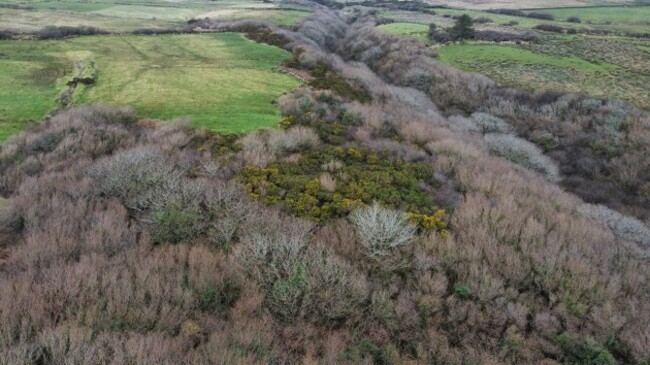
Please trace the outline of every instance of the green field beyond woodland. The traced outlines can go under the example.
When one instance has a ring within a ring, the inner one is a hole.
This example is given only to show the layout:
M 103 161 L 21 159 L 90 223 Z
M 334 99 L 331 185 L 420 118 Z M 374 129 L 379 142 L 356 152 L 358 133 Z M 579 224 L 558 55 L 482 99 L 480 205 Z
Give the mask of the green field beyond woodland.
M 531 44 L 525 48 L 521 46 L 473 43 L 457 44 L 435 48 L 440 61 L 466 71 L 481 73 L 505 85 L 531 90 L 562 90 L 586 94 L 597 97 L 622 99 L 643 108 L 650 108 L 650 99 L 647 91 L 648 73 L 642 68 L 650 59 L 638 48 L 627 42 L 596 38 L 576 38 L 565 41 L 561 39 L 549 40 L 542 44 Z M 586 44 L 590 47 L 585 51 L 579 47 Z M 602 47 L 605 51 L 595 54 L 598 47 Z
M 127 32 L 143 28 L 176 28 L 184 26 L 188 20 L 208 17 L 223 20 L 260 19 L 283 25 L 292 25 L 300 18 L 310 14 L 301 6 L 282 6 L 261 0 L 229 0 L 211 1 L 203 0 L 181 1 L 147 0 L 130 1 L 110 0 L 95 0 L 91 2 L 83 0 L 36 1 L 18 0 L 0 0 L 0 29 L 8 29 L 19 33 L 28 32 L 35 32 L 47 26 L 92 26 L 112 32 Z
M 395 22 L 378 26 L 382 31 L 421 40 L 430 44 L 442 62 L 464 71 L 481 73 L 504 85 L 532 91 L 562 90 L 603 98 L 618 99 L 650 111 L 650 94 L 647 87 L 650 82 L 650 39 L 640 35 L 650 32 L 650 6 L 620 7 L 601 7 L 536 9 L 535 12 L 547 14 L 555 19 L 549 20 L 520 16 L 512 16 L 477 10 L 447 9 L 435 8 L 429 13 L 393 10 L 381 13 L 383 17 Z M 468 41 L 457 44 L 438 44 L 427 37 L 430 24 L 436 24 L 438 31 L 446 31 L 455 24 L 454 17 L 465 13 L 478 21 L 473 25 L 478 32 L 525 35 L 534 35 L 534 41 L 496 43 L 487 41 Z M 559 32 L 548 32 L 534 28 L 542 24 L 558 27 Z M 523 14 L 534 10 L 522 10 Z
M 429 27 L 423 24 L 411 23 L 396 22 L 378 26 L 378 29 L 390 33 L 409 36 L 419 39 L 423 41 L 427 41 L 427 34 Z
M 196 35 L 134 36 L 97 36 L 48 41 L 25 40 L 0 42 L 0 141 L 25 127 L 29 122 L 39 120 L 56 105 L 56 98 L 75 72 L 75 63 L 94 64 L 98 75 L 96 85 L 77 87 L 73 100 L 75 104 L 100 103 L 132 105 L 142 117 L 169 119 L 187 116 L 197 125 L 221 132 L 247 132 L 261 127 L 274 126 L 281 117 L 274 102 L 284 93 L 300 85 L 300 80 L 293 76 L 279 72 L 276 67 L 289 56 L 288 52 L 278 48 L 253 42 L 236 33 L 214 33 Z

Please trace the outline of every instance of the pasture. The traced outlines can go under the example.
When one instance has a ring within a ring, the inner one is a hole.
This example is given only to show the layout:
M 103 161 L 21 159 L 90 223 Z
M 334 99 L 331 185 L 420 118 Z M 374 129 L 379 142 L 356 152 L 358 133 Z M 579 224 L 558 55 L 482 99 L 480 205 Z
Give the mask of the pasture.
M 156 0 L 146 0 L 135 2 L 127 2 L 116 0 L 109 0 L 90 2 L 75 0 L 49 1 L 0 0 L 0 29 L 21 32 L 34 32 L 51 25 L 84 26 L 92 26 L 113 32 L 127 32 L 142 28 L 176 28 L 182 26 L 190 19 L 210 17 L 226 20 L 255 19 L 264 19 L 280 25 L 290 25 L 310 13 L 305 8 L 293 5 L 281 7 L 277 4 L 260 1 L 229 0 L 216 2 L 208 1 L 177 2 Z
M 647 0 L 519 0 L 515 1 L 511 0 L 427 0 L 426 3 L 437 6 L 445 6 L 455 8 L 461 8 L 482 10 L 489 9 L 536 9 L 556 7 L 587 7 L 597 5 L 607 6 L 620 5 L 635 5 L 641 3 L 647 3 Z
M 409 23 L 395 22 L 397 23 L 384 24 L 377 27 L 385 32 L 402 35 L 408 36 L 419 39 L 425 41 L 427 40 L 427 33 L 429 28 L 427 25 L 415 23 Z
M 650 40 L 646 38 L 633 38 L 630 33 L 650 33 L 650 6 L 594 6 L 596 7 L 539 9 L 534 11 L 552 14 L 555 20 L 545 20 L 527 17 L 498 14 L 476 9 L 434 9 L 435 15 L 408 11 L 388 11 L 381 13 L 381 17 L 393 19 L 395 23 L 379 26 L 382 30 L 426 41 L 426 32 L 429 24 L 434 23 L 442 30 L 454 25 L 454 17 L 466 13 L 475 19 L 485 18 L 474 26 L 476 30 L 520 34 L 534 32 L 540 41 L 517 45 L 482 42 L 433 46 L 443 62 L 466 71 L 482 73 L 504 85 L 533 90 L 564 90 L 587 94 L 598 97 L 621 99 L 645 109 L 650 109 L 650 97 L 647 86 L 650 82 L 650 59 L 648 55 Z M 549 24 L 565 28 L 576 28 L 579 34 L 561 34 L 545 32 L 534 29 L 539 24 Z M 577 17 L 579 22 L 569 22 L 569 17 Z
M 605 29 L 642 32 L 646 32 L 650 31 L 650 6 L 639 6 L 635 7 L 605 7 L 571 8 L 544 9 L 543 12 L 553 14 L 558 21 L 565 21 L 570 17 L 578 17 L 581 21 L 583 25 L 601 29 Z
M 524 49 L 509 45 L 477 44 L 466 43 L 464 44 L 458 44 L 441 47 L 436 49 L 439 54 L 439 59 L 445 63 L 452 63 L 467 68 L 476 63 L 491 63 L 502 64 L 510 62 L 532 66 L 542 66 L 563 69 L 569 69 L 586 73 L 593 73 L 608 72 L 615 69 L 615 65 L 599 64 L 590 63 L 577 57 L 557 57 L 540 54 Z
M 457 44 L 435 48 L 440 61 L 466 71 L 481 73 L 504 85 L 511 86 L 533 91 L 560 90 L 586 94 L 597 97 L 623 99 L 645 109 L 650 107 L 650 97 L 647 92 L 647 82 L 650 82 L 650 75 L 643 71 L 634 69 L 628 64 L 616 64 L 617 59 L 607 58 L 596 59 L 576 50 L 562 53 L 559 43 L 553 48 L 553 41 L 549 41 L 544 49 L 537 45 L 522 46 L 475 43 Z
M 650 31 L 650 6 L 617 6 L 601 7 L 560 8 L 524 10 L 524 14 L 532 11 L 551 14 L 555 20 L 549 20 L 526 17 L 493 13 L 488 11 L 472 9 L 434 8 L 435 14 L 427 14 L 411 11 L 403 11 L 397 10 L 381 12 L 380 17 L 391 19 L 401 23 L 420 24 L 428 25 L 434 23 L 442 27 L 447 27 L 453 25 L 453 17 L 466 14 L 475 19 L 482 18 L 490 19 L 489 23 L 477 25 L 480 29 L 526 30 L 542 24 L 549 24 L 569 28 L 575 28 L 581 30 L 602 30 L 618 32 L 644 33 Z M 580 19 L 580 23 L 567 22 L 570 17 L 576 17 Z
M 38 120 L 56 105 L 56 98 L 73 74 L 75 64 L 81 62 L 93 62 L 98 72 L 97 83 L 90 86 L 79 84 L 73 98 L 74 104 L 99 103 L 132 105 L 142 116 L 165 119 L 187 116 L 197 125 L 221 132 L 246 132 L 260 127 L 273 126 L 279 121 L 280 115 L 274 103 L 282 94 L 300 85 L 300 80 L 290 75 L 279 72 L 276 67 L 289 56 L 288 52 L 278 48 L 253 42 L 236 33 L 212 33 L 195 35 L 137 36 L 91 36 L 52 41 L 21 40 L 0 42 L 0 84 L 8 86 L 0 88 L 0 141 L 29 123 Z

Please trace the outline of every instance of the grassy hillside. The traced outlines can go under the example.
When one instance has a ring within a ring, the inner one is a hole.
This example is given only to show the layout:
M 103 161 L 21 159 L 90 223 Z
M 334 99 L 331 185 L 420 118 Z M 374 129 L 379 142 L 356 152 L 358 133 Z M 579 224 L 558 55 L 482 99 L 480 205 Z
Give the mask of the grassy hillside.
M 553 8 L 547 9 L 523 10 L 524 13 L 536 12 L 541 13 L 547 13 L 553 16 L 552 20 L 521 16 L 501 14 L 483 10 L 463 9 L 431 8 L 436 14 L 427 14 L 413 11 L 393 10 L 380 13 L 382 17 L 392 19 L 399 22 L 425 24 L 435 23 L 444 27 L 453 25 L 453 17 L 463 14 L 467 14 L 474 18 L 488 18 L 490 22 L 483 24 L 479 28 L 494 29 L 529 29 L 541 24 L 548 24 L 585 30 L 604 30 L 624 32 L 647 32 L 650 25 L 650 6 L 636 6 L 632 7 L 626 6 L 609 6 L 607 7 Z M 581 21 L 578 23 L 566 21 L 571 17 L 576 17 Z M 515 26 L 502 26 L 515 21 Z
M 395 34 L 409 36 L 425 41 L 427 40 L 427 36 L 428 26 L 423 24 L 413 23 L 395 22 L 397 23 L 384 24 L 377 27 L 383 31 Z
M 2 84 L 16 87 L 0 89 L 0 134 L 2 140 L 29 121 L 39 119 L 56 104 L 57 95 L 73 75 L 75 61 L 94 61 L 98 74 L 97 84 L 90 86 L 78 86 L 74 99 L 74 103 L 132 104 L 137 112 L 156 118 L 191 117 L 198 125 L 225 132 L 241 132 L 275 124 L 279 119 L 277 108 L 272 104 L 279 96 L 301 84 L 295 77 L 278 72 L 273 69 L 289 55 L 286 51 L 247 40 L 241 34 L 221 34 L 148 36 L 100 36 L 75 38 L 62 41 L 6 41 L 1 43 L 0 78 Z
M 93 26 L 116 32 L 130 31 L 140 28 L 159 28 L 178 27 L 190 19 L 208 17 L 226 20 L 251 19 L 263 19 L 283 25 L 292 25 L 300 18 L 310 14 L 301 6 L 281 7 L 277 4 L 243 0 L 225 1 L 202 1 L 178 2 L 151 0 L 147 1 L 127 2 L 115 0 L 88 2 L 76 0 L 44 1 L 0 0 L 0 6 L 4 6 L 0 12 L 0 29 L 9 29 L 20 32 L 33 32 L 50 25 L 85 26 Z
M 527 89 L 556 90 L 564 90 L 576 92 L 581 92 L 596 96 L 605 97 L 612 94 L 611 84 L 614 74 L 622 70 L 615 65 L 604 63 L 592 63 L 575 56 L 567 57 L 562 57 L 533 52 L 524 48 L 512 45 L 478 44 L 467 43 L 436 48 L 441 61 L 467 71 L 482 73 L 501 83 Z M 617 95 L 622 98 L 627 95 Z
M 436 48 L 440 61 L 467 71 L 482 73 L 505 85 L 514 86 L 531 90 L 564 90 L 587 94 L 598 97 L 622 99 L 644 108 L 650 107 L 650 96 L 647 92 L 647 84 L 650 80 L 650 75 L 647 71 L 650 63 L 643 47 L 628 39 L 613 37 L 588 37 L 554 36 L 538 44 L 526 44 L 521 46 L 478 43 L 469 43 L 444 46 Z
M 544 12 L 552 14 L 559 20 L 565 20 L 570 17 L 575 16 L 579 17 L 582 22 L 597 24 L 612 25 L 628 25 L 632 27 L 636 26 L 640 30 L 648 30 L 650 27 L 650 6 L 644 6 L 642 7 L 600 7 L 578 8 L 545 9 Z
M 460 8 L 483 9 L 499 9 L 503 8 L 514 9 L 529 8 L 534 9 L 554 7 L 587 7 L 597 5 L 604 5 L 608 6 L 617 5 L 633 5 L 645 2 L 645 0 L 525 0 L 521 1 L 503 0 L 427 0 L 426 2 L 433 5 Z
M 462 44 L 461 43 L 438 49 L 441 51 L 440 60 L 449 63 L 465 63 L 470 64 L 478 60 L 489 60 L 493 62 L 506 62 L 512 60 L 532 66 L 542 65 L 553 67 L 571 69 L 584 72 L 606 72 L 614 67 L 610 65 L 600 65 L 592 64 L 576 57 L 563 57 L 565 58 L 547 56 L 508 45 Z
M 534 35 L 535 41 L 519 44 L 507 43 L 482 42 L 447 45 L 435 45 L 441 61 L 465 71 L 483 73 L 501 84 L 532 90 L 565 90 L 600 97 L 621 99 L 643 108 L 650 108 L 650 96 L 647 91 L 647 85 L 650 80 L 650 60 L 646 51 L 650 45 L 650 39 L 632 37 L 631 33 L 646 33 L 650 31 L 650 6 L 622 7 L 601 7 L 539 9 L 534 11 L 549 14 L 554 20 L 546 20 L 522 16 L 503 15 L 481 10 L 433 9 L 435 15 L 411 11 L 388 11 L 380 14 L 385 18 L 393 19 L 396 23 L 379 26 L 384 31 L 424 40 L 428 25 L 434 23 L 442 30 L 450 28 L 455 22 L 454 17 L 464 13 L 482 21 L 473 26 L 478 31 L 496 34 Z M 540 25 L 552 25 L 566 30 L 574 28 L 576 34 L 543 32 L 534 28 Z M 522 10 L 528 14 L 532 10 Z

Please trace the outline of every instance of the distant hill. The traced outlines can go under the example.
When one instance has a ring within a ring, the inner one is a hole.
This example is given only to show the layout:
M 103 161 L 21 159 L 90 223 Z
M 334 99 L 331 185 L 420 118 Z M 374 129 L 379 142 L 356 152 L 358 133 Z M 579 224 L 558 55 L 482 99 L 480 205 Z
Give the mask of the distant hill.
M 437 0 L 429 0 L 424 2 L 434 5 L 473 9 L 494 9 L 498 8 L 517 9 L 547 8 L 562 7 L 579 7 L 611 5 L 642 5 L 644 0 L 564 0 L 526 0 L 522 1 L 518 0 L 453 0 L 449 1 Z

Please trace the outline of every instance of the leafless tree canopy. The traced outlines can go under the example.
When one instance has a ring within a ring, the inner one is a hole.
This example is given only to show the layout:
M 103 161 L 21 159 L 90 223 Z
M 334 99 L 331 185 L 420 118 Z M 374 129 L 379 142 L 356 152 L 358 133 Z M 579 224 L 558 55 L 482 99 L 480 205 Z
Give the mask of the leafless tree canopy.
M 1 364 L 166 364 L 425 363 L 464 364 L 647 363 L 650 340 L 649 192 L 650 130 L 647 114 L 620 103 L 561 93 L 531 94 L 498 87 L 486 77 L 458 72 L 436 62 L 433 53 L 420 43 L 375 32 L 373 16 L 360 11 L 345 14 L 323 9 L 290 31 L 263 25 L 283 36 L 294 56 L 289 65 L 309 73 L 324 65 L 352 90 L 364 93 L 362 100 L 336 91 L 302 87 L 279 100 L 283 127 L 234 137 L 193 128 L 187 121 L 143 121 L 130 109 L 97 105 L 71 108 L 11 138 L 0 147 L 0 358 Z M 333 197 L 352 185 L 351 162 L 363 161 L 363 170 L 393 169 L 374 186 L 381 193 L 413 176 L 402 174 L 409 166 L 428 173 L 408 189 L 383 198 L 383 204 L 363 203 L 365 191 L 359 187 L 351 197 L 336 196 L 336 207 L 347 213 L 328 220 L 308 220 L 313 211 L 298 213 L 307 198 Z M 402 209 L 413 196 L 430 201 L 435 214 Z M 224 24 L 205 19 L 191 26 L 219 29 L 248 28 L 250 23 Z M 316 172 L 303 180 L 300 168 Z M 271 43 L 280 39 L 262 32 Z M 309 159 L 314 151 L 326 154 Z

